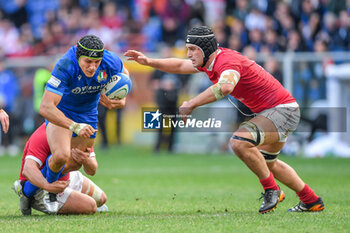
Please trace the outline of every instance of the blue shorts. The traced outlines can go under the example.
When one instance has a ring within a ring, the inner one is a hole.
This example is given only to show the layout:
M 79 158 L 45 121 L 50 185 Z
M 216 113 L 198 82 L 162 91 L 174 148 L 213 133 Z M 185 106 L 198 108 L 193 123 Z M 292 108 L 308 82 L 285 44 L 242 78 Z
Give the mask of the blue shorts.
M 97 123 L 85 123 L 90 125 L 95 129 L 97 129 Z M 96 138 L 96 136 L 97 132 L 96 132 L 89 137 L 93 139 Z M 73 132 L 72 137 L 75 137 L 79 136 L 77 134 Z M 48 124 L 49 123 L 50 123 L 46 118 L 45 121 L 46 127 Z

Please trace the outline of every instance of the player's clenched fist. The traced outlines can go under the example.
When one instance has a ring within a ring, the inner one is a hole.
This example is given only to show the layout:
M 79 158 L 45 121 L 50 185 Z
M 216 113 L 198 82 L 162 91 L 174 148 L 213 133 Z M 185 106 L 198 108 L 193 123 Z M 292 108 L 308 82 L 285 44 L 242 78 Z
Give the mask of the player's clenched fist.
M 60 193 L 64 191 L 68 186 L 70 182 L 70 180 L 66 180 L 68 181 L 56 181 L 52 183 L 47 183 L 44 188 L 46 190 L 49 192 L 54 193 Z

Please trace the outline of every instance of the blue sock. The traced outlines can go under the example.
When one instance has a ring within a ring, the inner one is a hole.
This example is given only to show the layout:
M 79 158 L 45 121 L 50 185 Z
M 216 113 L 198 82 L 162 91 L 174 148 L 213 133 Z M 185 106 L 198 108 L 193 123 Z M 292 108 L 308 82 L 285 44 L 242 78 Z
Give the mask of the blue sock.
M 26 181 L 23 187 L 23 194 L 27 197 L 29 198 L 32 197 L 39 188 L 39 187 L 36 186 L 32 184 L 28 181 Z M 45 178 L 45 176 L 47 171 L 46 166 L 46 164 L 41 170 L 41 172 Z
M 52 156 L 50 155 L 46 161 L 46 168 L 47 166 L 46 176 L 45 176 L 48 182 L 51 183 L 57 181 L 59 179 L 62 172 L 65 166 L 63 166 L 61 170 L 58 172 L 53 172 L 50 168 L 48 163 L 49 159 Z

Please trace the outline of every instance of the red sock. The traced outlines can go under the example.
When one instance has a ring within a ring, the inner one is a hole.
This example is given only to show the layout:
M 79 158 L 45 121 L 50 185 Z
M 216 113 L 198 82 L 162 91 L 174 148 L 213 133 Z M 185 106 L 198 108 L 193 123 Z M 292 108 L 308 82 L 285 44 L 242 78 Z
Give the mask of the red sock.
M 313 190 L 306 184 L 305 184 L 304 188 L 298 193 L 297 194 L 299 198 L 303 203 L 308 204 L 312 203 L 318 200 L 319 197 L 315 194 Z
M 270 172 L 270 176 L 267 178 L 263 180 L 260 180 L 260 182 L 262 185 L 264 189 L 264 190 L 269 189 L 275 190 L 279 190 L 279 186 L 277 184 L 272 173 L 273 172 Z

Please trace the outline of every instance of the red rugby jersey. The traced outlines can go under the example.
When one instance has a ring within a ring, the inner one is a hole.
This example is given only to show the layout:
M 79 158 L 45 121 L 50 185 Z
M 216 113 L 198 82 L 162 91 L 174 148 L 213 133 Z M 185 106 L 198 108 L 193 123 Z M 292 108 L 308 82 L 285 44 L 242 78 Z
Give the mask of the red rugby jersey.
M 49 145 L 47 141 L 45 123 L 44 123 L 33 133 L 27 142 L 23 153 L 21 169 L 19 177 L 20 180 L 27 180 L 22 174 L 25 161 L 26 158 L 29 157 L 37 162 L 40 166 L 40 170 L 44 167 L 47 158 L 51 153 Z M 60 180 L 68 180 L 69 178 L 69 173 L 59 179 Z M 93 147 L 91 149 L 91 153 L 95 151 Z
M 285 104 L 295 102 L 295 100 L 289 92 L 269 73 L 253 61 L 236 51 L 219 47 L 219 52 L 216 57 L 209 70 L 201 67 L 197 68 L 199 71 L 206 72 L 213 84 L 217 83 L 222 72 L 226 70 L 235 70 L 240 74 L 240 78 L 231 95 L 243 103 L 255 113 L 258 113 L 262 111 L 276 106 L 280 104 Z

